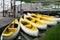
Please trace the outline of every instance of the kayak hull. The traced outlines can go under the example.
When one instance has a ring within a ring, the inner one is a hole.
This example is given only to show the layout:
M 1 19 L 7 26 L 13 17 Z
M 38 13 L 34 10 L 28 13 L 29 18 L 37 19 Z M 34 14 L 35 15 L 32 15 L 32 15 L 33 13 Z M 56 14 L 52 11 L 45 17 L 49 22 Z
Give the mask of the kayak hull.
M 54 20 L 58 22 L 60 22 L 60 18 L 47 18 L 50 20 Z
M 33 23 L 33 25 L 40 29 L 47 29 L 47 25 L 45 24 L 41 25 Z
M 29 35 L 34 36 L 38 36 L 38 30 L 30 30 L 25 27 L 25 26 L 20 23 L 21 28 L 23 31 Z

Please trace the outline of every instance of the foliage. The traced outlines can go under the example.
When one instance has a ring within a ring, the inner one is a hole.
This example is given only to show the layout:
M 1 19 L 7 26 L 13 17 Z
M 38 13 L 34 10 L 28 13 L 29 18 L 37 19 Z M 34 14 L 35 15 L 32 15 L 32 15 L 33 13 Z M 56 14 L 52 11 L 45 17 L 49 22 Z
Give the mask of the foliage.
M 46 31 L 45 35 L 39 40 L 60 40 L 60 24 L 57 25 L 53 26 L 50 30 Z

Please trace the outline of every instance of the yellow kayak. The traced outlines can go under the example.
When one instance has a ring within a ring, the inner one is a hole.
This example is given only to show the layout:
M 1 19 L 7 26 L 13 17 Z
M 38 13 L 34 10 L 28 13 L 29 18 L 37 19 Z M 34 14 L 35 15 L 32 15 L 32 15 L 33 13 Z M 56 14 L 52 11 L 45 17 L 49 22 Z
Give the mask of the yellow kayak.
M 45 18 L 50 20 L 54 20 L 58 22 L 60 22 L 60 18 L 58 18 L 54 16 L 42 16 Z
M 40 21 L 35 19 L 35 18 L 28 16 L 24 16 L 24 19 L 28 20 L 31 24 L 35 25 L 37 28 L 42 29 L 47 29 L 47 25 Z
M 60 22 L 60 18 L 54 17 L 56 16 L 51 16 L 39 14 L 37 14 L 38 18 L 42 17 L 41 18 L 43 17 L 49 20 L 53 20 L 59 22 Z M 42 15 L 42 16 L 41 17 L 41 15 Z
M 36 27 L 26 20 L 22 18 L 20 18 L 20 25 L 22 30 L 29 35 L 34 36 L 38 36 L 38 29 Z
M 20 27 L 18 25 L 18 19 L 15 19 L 12 23 L 7 26 L 2 33 L 2 35 L 3 39 L 7 40 L 11 40 L 15 38 L 17 36 L 20 29 Z
M 39 14 L 37 13 L 38 14 L 32 13 L 27 13 L 27 15 L 38 18 L 40 18 L 44 15 L 41 14 Z
M 45 18 L 41 16 L 40 17 L 38 16 L 36 15 L 38 14 L 34 15 L 36 14 L 32 15 L 34 14 L 30 14 L 26 16 L 30 16 L 41 21 L 42 22 L 48 25 L 56 25 L 57 23 L 58 22 L 54 20 L 50 20 Z

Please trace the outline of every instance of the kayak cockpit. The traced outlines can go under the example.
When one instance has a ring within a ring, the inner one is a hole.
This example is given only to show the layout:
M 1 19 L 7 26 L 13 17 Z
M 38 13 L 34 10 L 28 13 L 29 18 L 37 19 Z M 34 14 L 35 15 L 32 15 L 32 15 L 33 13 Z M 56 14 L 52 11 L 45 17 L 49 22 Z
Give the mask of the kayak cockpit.
M 2 36 L 11 36 L 16 30 L 17 32 L 18 24 L 12 24 L 7 27 L 9 28 L 7 28 L 3 31 Z
M 37 18 L 37 16 L 33 15 L 31 17 Z
M 20 21 L 23 26 L 24 24 L 25 28 L 32 30 L 37 30 L 37 28 L 32 25 L 28 22 L 24 20 Z
M 40 18 L 40 20 L 44 20 L 50 22 L 54 21 L 53 20 L 49 20 L 44 18 Z
M 31 17 L 26 17 L 26 20 L 27 18 L 30 22 L 32 19 Z
M 18 24 L 12 24 L 11 23 L 10 28 L 17 28 L 18 26 Z
M 43 23 L 35 19 L 30 17 L 27 17 L 25 18 L 32 22 L 38 24 L 43 24 Z

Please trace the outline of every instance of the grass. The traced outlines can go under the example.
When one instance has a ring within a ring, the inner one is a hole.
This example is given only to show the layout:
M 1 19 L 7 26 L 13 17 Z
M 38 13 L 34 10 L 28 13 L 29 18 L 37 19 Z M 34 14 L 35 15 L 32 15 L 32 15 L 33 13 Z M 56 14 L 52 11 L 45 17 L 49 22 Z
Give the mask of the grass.
M 39 40 L 60 40 L 60 24 L 58 24 L 56 25 L 49 30 L 47 31 L 46 31 L 45 35 Z

